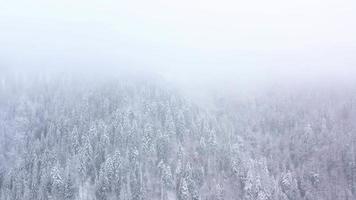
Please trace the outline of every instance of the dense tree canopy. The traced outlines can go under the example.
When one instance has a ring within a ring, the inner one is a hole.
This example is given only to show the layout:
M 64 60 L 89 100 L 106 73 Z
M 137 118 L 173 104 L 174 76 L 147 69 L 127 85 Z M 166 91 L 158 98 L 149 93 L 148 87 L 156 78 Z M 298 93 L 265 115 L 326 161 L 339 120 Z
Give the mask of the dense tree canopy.
M 115 199 L 130 200 L 158 199 L 199 200 L 218 200 L 227 199 L 260 200 L 274 199 L 278 200 L 355 199 L 356 195 L 356 113 L 355 94 L 349 91 L 338 91 L 326 90 L 318 93 L 308 90 L 260 95 L 246 101 L 223 99 L 214 102 L 215 108 L 206 108 L 190 101 L 177 91 L 151 79 L 132 80 L 121 77 L 93 81 L 86 79 L 79 81 L 69 78 L 52 79 L 40 78 L 4 79 L 0 92 L 0 200 L 61 200 L 88 199 L 109 200 Z

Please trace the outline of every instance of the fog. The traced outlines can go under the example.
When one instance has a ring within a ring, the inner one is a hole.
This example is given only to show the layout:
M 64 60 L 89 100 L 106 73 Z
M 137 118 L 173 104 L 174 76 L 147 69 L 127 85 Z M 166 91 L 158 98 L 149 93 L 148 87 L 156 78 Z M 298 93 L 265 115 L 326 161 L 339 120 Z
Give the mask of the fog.
M 0 200 L 232 200 L 356 200 L 356 0 L 114 0 L 1 0 L 0 5 Z
M 37 0 L 27 1 L 14 0 L 0 2 L 0 37 L 1 69 L 37 70 L 41 71 L 50 69 L 87 71 L 88 68 L 96 71 L 117 72 L 117 69 L 133 69 L 155 73 L 182 86 L 192 88 L 204 88 L 208 87 L 223 88 L 247 87 L 252 88 L 269 85 L 288 84 L 323 84 L 352 83 L 356 73 L 356 19 L 356 2 L 351 0 L 311 0 L 289 1 L 278 0 L 266 1 L 259 0 L 245 1 L 215 0 L 145 1 L 115 1 L 111 0 L 95 1 L 82 0 L 74 1 L 69 0 L 53 1 Z

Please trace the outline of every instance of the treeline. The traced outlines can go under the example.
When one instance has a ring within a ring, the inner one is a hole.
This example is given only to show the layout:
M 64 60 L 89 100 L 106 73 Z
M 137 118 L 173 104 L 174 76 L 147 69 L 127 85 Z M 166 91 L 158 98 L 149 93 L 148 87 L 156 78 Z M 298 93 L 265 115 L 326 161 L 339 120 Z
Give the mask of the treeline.
M 162 82 L 149 79 L 140 79 L 110 78 L 100 80 L 88 79 L 79 80 L 66 77 L 58 79 L 32 78 L 3 79 L 0 91 L 0 199 L 9 200 L 44 200 L 51 199 L 110 200 L 114 199 L 131 200 L 157 199 L 202 200 L 241 199 L 245 200 L 290 199 L 354 199 L 356 195 L 355 119 L 356 115 L 352 93 L 328 93 L 316 94 L 312 92 L 266 95 L 244 102 L 237 103 L 230 100 L 216 102 L 217 110 L 213 110 L 193 104 L 176 91 L 165 86 Z

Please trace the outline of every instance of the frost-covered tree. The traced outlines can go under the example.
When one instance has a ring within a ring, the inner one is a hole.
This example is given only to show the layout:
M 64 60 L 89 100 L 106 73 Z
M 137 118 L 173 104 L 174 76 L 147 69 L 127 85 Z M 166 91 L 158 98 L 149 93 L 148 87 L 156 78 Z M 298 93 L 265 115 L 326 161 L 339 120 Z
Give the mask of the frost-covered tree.
M 245 101 L 221 97 L 216 103 L 212 97 L 211 107 L 203 106 L 198 102 L 191 101 L 178 91 L 156 80 L 141 80 L 123 76 L 118 78 L 110 77 L 103 79 L 60 77 L 45 81 L 35 77 L 21 81 L 8 79 L 0 88 L 0 199 L 8 200 L 91 199 L 112 199 L 134 200 L 157 199 L 201 200 L 244 199 L 263 200 L 356 199 L 356 164 L 355 134 L 356 106 L 354 89 L 346 89 L 335 92 L 318 90 L 314 91 L 280 91 L 272 95 L 263 93 Z

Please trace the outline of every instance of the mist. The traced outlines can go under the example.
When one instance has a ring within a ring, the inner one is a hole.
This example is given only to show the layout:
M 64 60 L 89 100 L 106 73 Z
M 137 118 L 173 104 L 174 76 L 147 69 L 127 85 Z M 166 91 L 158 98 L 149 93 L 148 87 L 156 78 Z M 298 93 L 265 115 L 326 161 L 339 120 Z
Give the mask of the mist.
M 110 73 L 124 69 L 129 70 L 133 69 L 158 74 L 184 87 L 192 86 L 205 87 L 254 88 L 267 85 L 290 84 L 324 84 L 353 83 L 356 72 L 354 53 L 356 49 L 356 11 L 356 2 L 349 0 L 333 1 L 303 0 L 299 2 L 275 0 L 266 2 L 257 0 L 247 2 L 237 1 L 185 1 L 113 1 L 109 0 L 99 1 L 21 1 L 15 0 L 1 3 L 0 14 L 1 31 L 0 36 L 1 67 L 9 69 L 50 70 L 75 71 L 88 70 Z
M 270 200 L 356 200 L 356 1 L 352 0 L 234 0 L 96 0 L 5 0 L 0 3 L 0 200 L 7 200 Z

